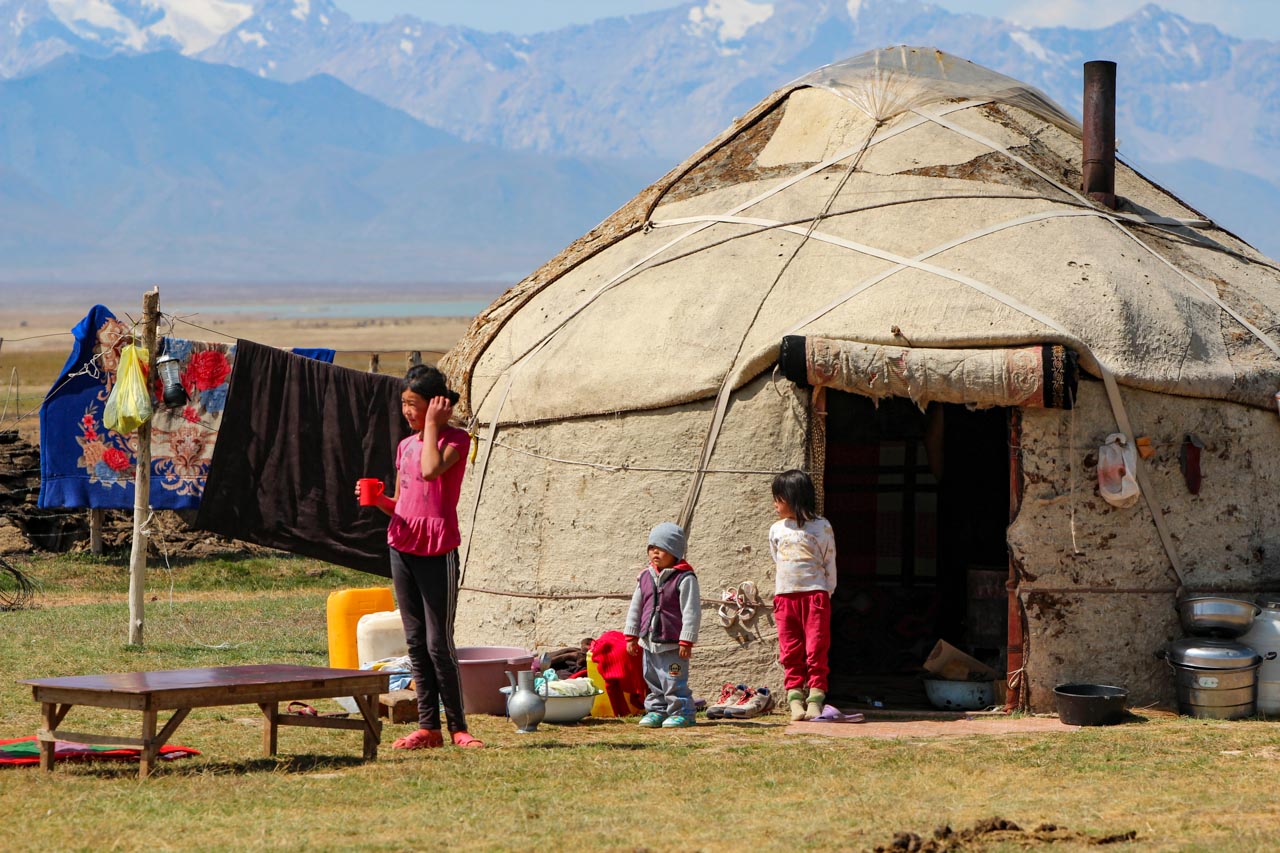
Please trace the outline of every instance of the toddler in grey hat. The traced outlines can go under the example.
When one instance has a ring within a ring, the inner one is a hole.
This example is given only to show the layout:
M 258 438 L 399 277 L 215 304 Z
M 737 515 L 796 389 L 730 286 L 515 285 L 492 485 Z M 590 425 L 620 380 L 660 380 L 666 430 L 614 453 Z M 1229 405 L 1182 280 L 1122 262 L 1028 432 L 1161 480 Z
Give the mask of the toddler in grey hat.
M 624 632 L 628 653 L 634 656 L 643 653 L 643 670 L 648 692 L 645 702 L 646 712 L 638 724 L 648 728 L 681 728 L 695 726 L 695 709 L 688 681 L 689 663 L 700 626 L 701 610 L 698 580 L 692 568 L 685 560 L 686 535 L 681 526 L 664 521 L 651 529 L 647 544 L 647 563 L 637 578 L 637 586 L 628 611 Z
M 686 535 L 682 528 L 673 522 L 663 522 L 653 527 L 649 535 L 648 545 L 660 548 L 680 560 L 684 559 L 686 548 Z

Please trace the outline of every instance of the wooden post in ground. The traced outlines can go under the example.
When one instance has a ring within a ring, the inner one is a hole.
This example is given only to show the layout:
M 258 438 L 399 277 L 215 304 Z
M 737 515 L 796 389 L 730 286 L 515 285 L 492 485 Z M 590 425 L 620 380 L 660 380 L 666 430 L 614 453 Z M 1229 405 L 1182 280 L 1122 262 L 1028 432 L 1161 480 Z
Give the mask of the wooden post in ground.
M 149 510 L 151 451 L 151 423 L 150 419 L 137 430 L 134 513 L 130 570 L 129 597 L 129 645 L 143 644 L 144 619 L 143 615 L 144 587 L 148 538 L 145 529 Z M 159 314 L 159 287 L 143 295 L 143 347 L 147 350 L 149 361 L 147 372 L 148 385 L 150 389 L 154 375 L 156 331 Z
M 92 555 L 100 556 L 104 553 L 103 538 L 104 509 L 99 508 L 90 508 L 89 513 L 90 549 Z
M 369 373 L 378 373 L 380 364 L 380 353 L 373 353 L 370 355 L 369 366 Z
M 406 370 L 407 370 L 422 363 L 421 351 L 411 351 L 406 354 Z

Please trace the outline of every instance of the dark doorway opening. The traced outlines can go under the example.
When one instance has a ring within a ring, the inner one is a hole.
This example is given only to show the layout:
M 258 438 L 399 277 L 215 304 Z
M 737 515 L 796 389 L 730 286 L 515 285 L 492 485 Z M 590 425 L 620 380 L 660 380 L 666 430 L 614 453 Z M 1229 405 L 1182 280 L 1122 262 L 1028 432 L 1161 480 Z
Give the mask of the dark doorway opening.
M 1006 535 L 1009 515 L 1008 411 L 1000 408 L 970 411 L 965 406 L 933 403 L 924 412 L 906 398 L 887 398 L 876 405 L 867 397 L 828 390 L 824 482 L 825 514 L 835 530 L 839 579 L 833 602 L 830 693 L 839 701 L 903 709 L 930 708 L 920 677 L 922 663 L 940 638 L 1004 672 L 1007 637 L 1005 581 L 1008 571 Z

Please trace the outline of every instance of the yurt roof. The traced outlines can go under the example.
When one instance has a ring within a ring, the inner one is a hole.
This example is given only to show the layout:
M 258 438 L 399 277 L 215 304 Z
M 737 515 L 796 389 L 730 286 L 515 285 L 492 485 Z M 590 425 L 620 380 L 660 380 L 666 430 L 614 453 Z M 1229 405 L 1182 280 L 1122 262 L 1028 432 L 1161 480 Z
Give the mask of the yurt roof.
M 773 93 L 714 140 L 497 300 L 478 319 L 443 364 L 464 393 L 464 408 L 486 423 L 526 422 L 663 407 L 715 396 L 768 370 L 785 334 L 911 347 L 972 348 L 1055 342 L 1077 351 L 1082 369 L 1095 374 L 1110 372 L 1121 385 L 1269 407 L 1280 382 L 1280 348 L 1269 335 L 1280 326 L 1280 270 L 1269 260 L 1121 162 L 1116 168 L 1117 211 L 1102 206 L 1081 194 L 1081 138 L 1078 123 L 1042 93 L 1001 74 L 930 48 L 896 47 L 871 52 L 819 69 Z

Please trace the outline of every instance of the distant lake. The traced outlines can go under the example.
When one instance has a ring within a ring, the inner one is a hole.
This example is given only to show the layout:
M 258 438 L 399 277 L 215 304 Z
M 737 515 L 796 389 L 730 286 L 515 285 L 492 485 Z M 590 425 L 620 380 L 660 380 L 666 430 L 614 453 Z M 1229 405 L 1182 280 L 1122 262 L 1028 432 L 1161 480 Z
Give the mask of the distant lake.
M 197 313 L 211 315 L 234 314 L 247 314 L 262 315 L 282 319 L 353 319 L 407 317 L 473 317 L 489 306 L 490 300 L 445 300 L 425 301 L 411 300 L 405 301 L 286 303 L 235 303 L 220 305 L 208 305 L 182 306 L 181 316 Z

